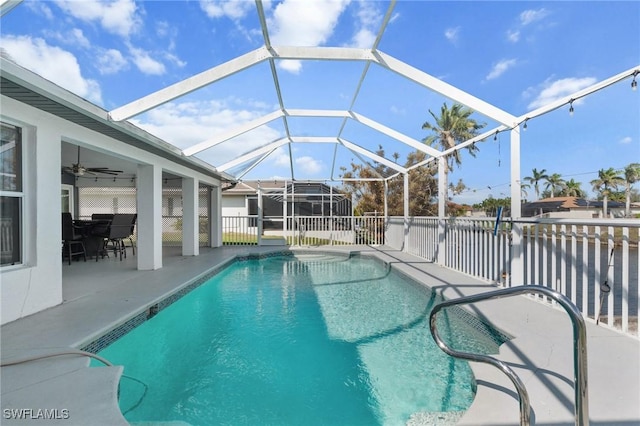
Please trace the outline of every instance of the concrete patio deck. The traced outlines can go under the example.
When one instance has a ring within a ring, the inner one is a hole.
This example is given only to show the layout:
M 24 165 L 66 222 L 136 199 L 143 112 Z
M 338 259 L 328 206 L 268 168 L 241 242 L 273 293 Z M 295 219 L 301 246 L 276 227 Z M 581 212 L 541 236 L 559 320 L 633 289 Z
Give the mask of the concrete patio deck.
M 133 255 L 121 262 L 114 258 L 63 265 L 63 304 L 3 326 L 0 331 L 2 362 L 62 349 L 80 348 L 188 283 L 200 274 L 239 255 L 283 250 L 275 247 L 225 247 L 214 249 L 203 249 L 198 257 L 181 257 L 178 249 L 165 249 L 164 268 L 154 271 L 137 271 Z M 508 363 L 523 380 L 530 394 L 534 423 L 540 425 L 573 425 L 573 344 L 571 323 L 565 313 L 523 296 L 512 298 L 480 303 L 469 308 L 472 312 L 487 318 L 498 328 L 515 337 L 502 346 L 498 357 Z M 88 358 L 75 356 L 62 356 L 1 368 L 2 424 L 127 425 L 117 406 L 117 386 L 123 367 L 87 368 Z M 640 340 L 588 322 L 589 405 L 591 425 L 640 425 Z M 349 246 L 340 248 L 305 248 L 301 250 L 355 252 L 375 256 L 402 272 L 451 298 L 492 290 L 496 287 L 399 251 L 382 247 Z M 459 425 L 519 425 L 517 396 L 511 383 L 502 373 L 489 366 L 472 364 L 478 385 L 476 398 Z M 11 409 L 55 409 L 59 418 L 47 421 L 11 419 Z

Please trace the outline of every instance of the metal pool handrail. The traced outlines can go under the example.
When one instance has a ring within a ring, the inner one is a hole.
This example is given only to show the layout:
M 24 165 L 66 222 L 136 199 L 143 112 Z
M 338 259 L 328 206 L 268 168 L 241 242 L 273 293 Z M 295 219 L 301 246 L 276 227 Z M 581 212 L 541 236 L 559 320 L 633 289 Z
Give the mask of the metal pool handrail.
M 587 367 L 587 355 L 586 326 L 582 315 L 576 306 L 565 296 L 558 292 L 545 287 L 533 285 L 525 285 L 516 287 L 508 288 L 442 302 L 435 306 L 430 315 L 430 328 L 432 336 L 441 350 L 453 357 L 490 364 L 503 371 L 513 383 L 518 393 L 520 409 L 520 424 L 524 426 L 530 425 L 530 403 L 528 393 L 522 381 L 507 364 L 490 356 L 459 351 L 449 348 L 437 333 L 436 316 L 439 311 L 450 306 L 472 303 L 522 294 L 535 293 L 542 294 L 555 300 L 563 307 L 571 319 L 573 328 L 574 346 L 574 372 L 575 424 L 581 426 L 589 426 Z

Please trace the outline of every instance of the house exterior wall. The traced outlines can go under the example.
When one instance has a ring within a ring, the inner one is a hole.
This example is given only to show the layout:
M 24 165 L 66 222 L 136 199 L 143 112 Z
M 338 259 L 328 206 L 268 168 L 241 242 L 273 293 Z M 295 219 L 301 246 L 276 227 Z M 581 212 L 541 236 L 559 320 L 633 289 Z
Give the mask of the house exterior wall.
M 61 155 L 62 141 L 80 145 L 106 153 L 114 153 L 141 166 L 151 166 L 178 176 L 197 178 L 199 182 L 215 187 L 220 187 L 220 181 L 164 158 L 96 132 L 0 94 L 0 120 L 23 128 L 24 186 L 22 240 L 24 251 L 22 264 L 0 267 L 1 312 L 0 323 L 4 324 L 62 303 L 61 216 Z M 157 246 L 145 249 L 143 240 L 139 240 L 140 252 L 154 253 L 152 262 L 144 268 L 140 268 L 142 254 L 138 259 L 140 269 L 151 269 L 158 267 Z M 158 221 L 161 215 L 159 200 L 153 203 L 157 208 Z M 219 211 L 211 213 L 213 217 L 221 215 Z M 139 216 L 138 226 L 143 223 L 143 218 Z
M 228 195 L 223 192 L 222 199 L 222 216 L 247 216 L 248 214 L 247 200 L 245 195 Z
M 2 267 L 0 271 L 1 279 L 1 323 L 3 324 L 58 304 L 62 302 L 61 222 L 60 184 L 61 154 L 61 133 L 52 117 L 45 113 L 9 99 L 3 96 L 0 120 L 23 128 L 23 176 L 24 180 L 23 219 L 23 234 L 22 243 L 24 248 L 22 264 Z

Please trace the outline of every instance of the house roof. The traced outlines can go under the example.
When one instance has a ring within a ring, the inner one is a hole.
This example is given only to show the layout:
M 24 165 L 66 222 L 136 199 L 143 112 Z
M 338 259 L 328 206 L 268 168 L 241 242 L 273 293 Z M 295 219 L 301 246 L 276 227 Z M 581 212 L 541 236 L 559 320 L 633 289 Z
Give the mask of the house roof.
M 556 197 L 552 198 L 547 198 L 524 204 L 523 209 L 542 209 L 546 210 L 563 209 L 569 210 L 574 209 L 603 208 L 603 200 L 586 200 L 582 198 L 574 197 Z M 625 206 L 624 203 L 613 201 L 608 201 L 608 208 L 621 208 Z
M 223 186 L 223 195 L 253 195 L 257 194 L 259 188 L 266 192 L 275 192 L 280 195 L 286 186 L 290 195 L 292 183 L 294 187 L 293 190 L 296 194 L 327 195 L 333 193 L 336 197 L 345 195 L 341 191 L 324 183 L 318 182 L 312 182 L 279 180 L 253 180 L 241 181 L 231 184 L 226 184 L 226 187 Z

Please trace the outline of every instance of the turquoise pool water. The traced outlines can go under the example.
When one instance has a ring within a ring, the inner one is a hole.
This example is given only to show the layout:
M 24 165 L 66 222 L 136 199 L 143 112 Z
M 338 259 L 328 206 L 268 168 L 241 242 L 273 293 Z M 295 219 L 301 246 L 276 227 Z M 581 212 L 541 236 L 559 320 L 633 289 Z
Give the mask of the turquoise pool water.
M 429 289 L 404 279 L 376 260 L 362 257 L 284 256 L 236 262 L 98 353 L 116 364 L 125 365 L 124 374 L 136 379 L 122 378 L 120 388 L 120 406 L 128 421 L 182 421 L 194 425 L 268 425 L 400 425 L 417 416 L 455 416 L 468 408 L 474 398 L 475 384 L 468 363 L 449 358 L 436 347 L 429 332 L 428 314 L 438 300 Z M 441 317 L 441 333 L 457 348 L 474 349 L 485 353 L 496 352 L 499 342 L 489 333 L 480 333 L 453 311 Z

